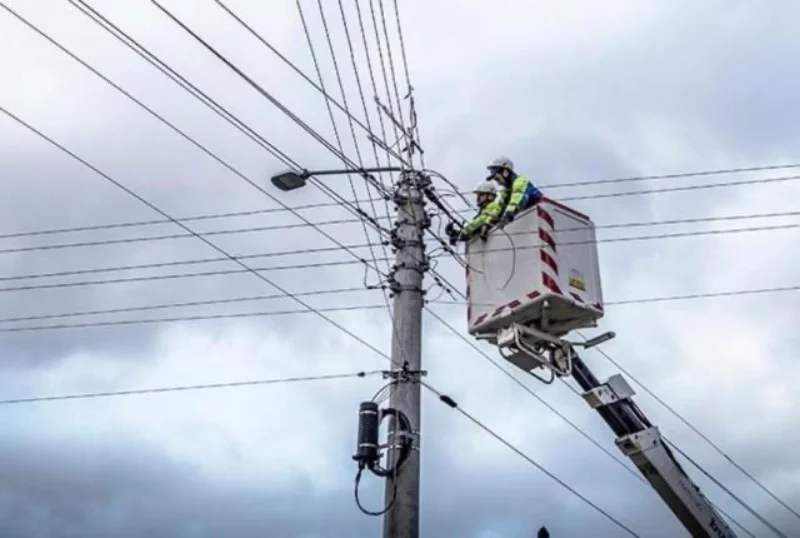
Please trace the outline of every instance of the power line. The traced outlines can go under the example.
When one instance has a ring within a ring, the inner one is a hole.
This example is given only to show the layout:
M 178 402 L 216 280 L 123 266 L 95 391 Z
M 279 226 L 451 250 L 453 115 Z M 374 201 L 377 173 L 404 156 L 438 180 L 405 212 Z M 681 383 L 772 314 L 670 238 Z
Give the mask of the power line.
M 339 241 L 319 227 L 314 225 L 296 210 L 291 208 L 209 149 L 191 137 L 184 131 L 179 128 L 93 67 L 3 3 L 0 2 L 1 7 L 28 27 L 97 76 L 193 145 L 287 211 L 291 212 L 301 220 L 312 226 L 316 230 L 335 244 L 342 245 Z M 265 144 L 272 149 L 271 153 L 286 164 L 300 168 L 298 164 L 261 137 Z M 103 17 L 84 2 L 81 4 L 110 26 L 115 28 L 112 23 Z M 185 81 L 189 87 L 196 88 L 183 77 L 161 62 L 172 73 L 181 80 Z M 109 29 L 92 16 L 93 20 L 107 30 Z M 126 36 L 131 42 L 136 43 L 125 34 L 120 31 L 121 34 Z M 122 38 L 111 32 L 116 37 L 127 44 Z M 205 103 L 202 99 L 190 91 L 190 93 Z M 80 10 L 88 15 L 88 11 Z M 219 110 L 226 111 L 221 106 Z M 178 82 L 175 78 L 170 77 L 174 81 Z M 178 221 L 174 222 L 183 227 Z M 70 0 L 74 6 L 80 8 Z M 373 270 L 380 272 L 377 268 Z M 197 90 L 202 95 L 206 95 Z M 80 2 L 83 0 L 74 0 Z
M 595 223 L 595 229 L 609 229 L 714 222 L 800 216 L 800 211 L 775 212 L 731 215 L 691 217 L 687 218 L 616 223 Z M 163 219 L 150 219 L 130 222 L 98 224 L 27 231 L 0 233 L 0 239 L 9 239 L 68 233 L 142 227 L 165 224 L 171 224 L 171 222 Z M 269 208 L 265 209 L 193 215 L 177 218 L 184 222 L 222 219 L 269 214 L 286 210 L 280 208 Z M 307 227 L 311 225 L 301 222 L 246 228 L 215 230 L 204 234 L 221 234 L 295 229 Z M 317 226 L 326 226 L 361 222 L 361 218 L 345 218 L 313 222 Z M 294 206 L 295 210 L 319 207 L 314 204 L 305 206 Z M 509 232 L 509 235 L 521 235 L 532 232 Z M 582 229 L 577 227 L 564 229 L 559 231 L 570 231 Z M 187 234 L 181 234 L 175 237 L 191 237 Z M 149 240 L 145 236 L 142 241 Z M 378 219 L 386 219 L 379 216 Z
M 703 190 L 718 188 L 734 187 L 747 185 L 770 184 L 774 183 L 792 181 L 800 179 L 800 176 L 784 176 L 751 180 L 735 181 L 715 183 L 653 189 L 637 190 L 614 193 L 605 193 L 566 197 L 554 199 L 559 202 L 583 201 L 632 196 Z M 463 215 L 473 210 L 467 209 L 457 211 Z M 556 188 L 557 184 L 548 186 L 543 186 L 540 188 Z M 464 191 L 459 194 L 470 194 L 472 191 Z M 628 178 L 629 181 L 637 178 Z
M 646 486 L 649 492 L 651 489 L 649 484 L 642 476 L 627 465 L 563 414 L 537 394 L 527 385 L 520 380 L 481 349 L 472 341 L 467 338 L 430 308 L 425 309 L 457 337 L 475 350 L 500 371 L 530 395 L 559 417 L 577 432 L 624 469 L 640 483 Z M 735 519 L 719 507 L 714 507 L 749 535 L 755 537 Z M 579 395 L 575 388 L 565 382 L 565 385 L 575 393 Z
M 164 303 L 160 304 L 118 308 L 67 312 L 0 319 L 0 323 L 4 323 L 84 316 L 91 315 L 108 314 L 198 306 L 206 306 L 252 302 L 281 298 L 284 295 L 255 295 L 239 297 L 186 302 Z M 795 287 L 777 288 L 762 290 L 743 290 L 735 292 L 726 292 L 714 294 L 699 294 L 635 300 L 630 301 L 608 302 L 604 305 L 617 305 L 651 303 L 673 300 L 697 299 L 701 298 L 723 296 L 796 291 L 800 290 L 800 285 Z M 353 293 L 367 290 L 357 287 L 325 290 L 318 290 L 295 293 L 299 296 L 316 296 L 328 294 Z M 431 300 L 429 304 L 439 304 L 451 306 L 465 306 L 467 302 L 436 300 Z M 249 313 L 237 314 L 237 317 L 248 317 Z M 262 315 L 256 313 L 252 316 Z
M 4 108 L 0 106 L 0 111 L 16 121 L 75 159 L 117 187 L 164 217 L 169 219 L 189 232 L 193 233 L 191 229 L 171 217 L 166 213 L 127 187 L 120 183 L 55 141 Z M 234 257 L 228 254 L 220 247 L 198 234 L 197 238 L 238 264 L 300 304 L 308 311 L 315 314 L 367 347 L 386 358 L 386 354 L 345 328 L 317 309 L 312 307 L 294 295 L 282 288 Z M 570 491 L 626 530 L 632 535 L 637 536 L 623 525 L 566 484 L 523 453 L 465 412 L 459 407 L 459 411 L 478 425 L 524 457 L 531 463 L 560 483 Z M 431 386 L 424 384 L 429 390 L 436 391 Z M 435 392 L 441 397 L 441 393 Z
M 194 32 L 168 10 L 162 6 L 155 0 L 150 0 L 154 5 L 228 67 L 244 80 L 259 93 L 299 125 L 339 158 L 348 166 L 355 167 L 354 163 L 343 154 L 337 154 L 336 149 L 326 140 L 287 108 L 262 87 Z M 281 205 L 286 206 L 254 181 L 240 173 L 166 120 L 139 101 L 130 94 L 58 44 L 51 38 L 23 19 L 4 5 L 2 6 L 12 13 L 89 69 L 185 138 L 227 167 L 250 185 Z M 345 207 L 348 202 L 323 183 L 315 181 L 315 185 L 322 190 L 328 192 L 333 198 L 338 197 Z M 343 245 L 318 227 L 314 227 L 322 234 L 336 244 L 346 249 Z M 374 184 L 380 189 L 381 187 L 371 175 L 364 173 L 364 179 Z M 371 219 L 365 212 L 358 210 L 366 219 Z M 381 229 L 374 221 L 369 220 L 376 228 Z M 299 168 L 296 162 L 289 160 L 292 165 Z M 354 258 L 361 260 L 358 256 L 348 251 Z M 270 144 L 254 132 L 252 132 L 267 144 Z M 372 267 L 376 272 L 381 273 L 377 267 Z M 303 216 L 298 215 L 303 220 L 307 220 Z M 246 127 L 242 122 L 237 122 Z M 434 270 L 430 271 L 435 274 Z
M 191 233 L 195 233 L 196 237 L 205 243 L 226 256 L 244 268 L 250 270 L 254 275 L 280 290 L 310 311 L 316 314 L 368 347 L 385 356 L 382 352 L 351 332 L 346 330 L 335 322 L 293 295 L 280 287 L 233 256 L 228 254 L 221 248 L 202 236 L 194 232 L 185 225 L 174 219 L 166 213 L 130 189 L 101 171 L 66 148 L 45 135 L 4 108 L 0 108 L 0 110 L 13 119 L 74 158 L 137 200 Z
M 626 465 L 623 461 L 615 456 L 587 433 L 554 407 L 546 401 L 525 383 L 521 381 L 495 359 L 490 356 L 473 342 L 467 338 L 434 311 L 426 306 L 426 310 L 453 334 L 469 346 L 531 396 L 537 400 L 548 409 L 555 414 L 581 435 L 636 478 L 642 480 L 640 476 Z
M 556 243 L 558 247 L 593 244 L 656 240 L 689 237 L 694 237 L 712 235 L 725 235 L 752 232 L 771 231 L 792 229 L 796 229 L 800 227 L 800 223 L 786 224 L 766 226 L 761 226 L 745 228 L 737 228 L 718 230 L 704 230 L 685 232 L 679 232 L 612 238 L 606 238 L 593 240 L 575 241 L 565 241 Z M 548 245 L 541 243 L 536 245 L 522 246 L 514 246 L 499 248 L 492 248 L 483 250 L 484 253 L 532 250 L 546 248 Z M 539 233 L 538 232 L 523 232 L 526 234 Z
M 178 233 L 176 234 L 165 234 L 150 236 L 143 236 L 85 241 L 59 243 L 0 249 L 0 254 L 16 253 L 43 250 L 52 250 L 83 247 L 104 246 L 119 244 L 160 241 L 193 238 L 192 234 Z M 197 232 L 204 236 L 229 235 L 284 230 L 298 227 L 298 225 L 265 225 L 267 226 L 246 227 L 230 229 L 214 230 L 206 232 Z M 345 250 L 350 247 L 342 244 L 336 247 L 323 247 L 332 250 Z M 327 223 L 334 224 L 341 224 L 342 220 L 334 220 Z M 364 248 L 372 243 L 363 243 Z
M 721 489 L 734 499 L 763 524 L 769 528 L 773 533 L 782 538 L 789 538 L 762 516 L 717 479 L 703 468 L 700 464 L 695 461 L 682 450 L 669 440 L 665 439 L 666 443 L 680 454 L 696 468 Z
M 419 150 L 420 156 L 420 163 L 423 169 L 425 165 L 424 151 L 421 147 L 421 143 L 419 127 L 414 98 L 414 89 L 412 85 L 403 35 L 401 19 L 397 0 L 393 0 L 394 9 L 403 66 L 406 78 L 408 92 L 407 97 L 409 100 L 409 118 L 411 123 L 409 133 L 413 130 L 414 139 L 410 144 L 416 144 Z
M 300 118 L 279 101 L 270 93 L 238 67 L 224 55 L 218 51 L 156 0 L 149 0 L 171 20 L 194 39 L 244 81 L 310 135 L 347 166 L 357 171 L 359 166 L 351 160 L 342 152 L 316 131 L 306 122 Z M 364 180 L 374 182 L 377 188 L 382 189 L 369 174 L 363 174 Z
M 184 224 L 174 219 L 168 214 L 127 187 L 40 131 L 12 113 L 0 105 L 0 111 L 6 115 L 42 138 L 106 180 L 165 218 L 169 219 L 188 232 L 195 233 L 198 239 L 243 268 L 247 270 L 257 277 L 286 295 L 352 338 L 382 356 L 387 356 L 382 351 L 315 308 L 252 268 L 203 236 L 198 234 Z
M 800 163 L 792 163 L 794 164 L 770 165 L 750 167 L 721 169 L 701 171 L 678 173 L 655 175 L 647 175 L 592 181 L 575 182 L 549 185 L 546 188 L 561 188 L 605 184 L 610 184 L 651 180 L 673 179 L 728 174 L 778 170 L 787 169 L 800 168 Z
M 144 47 L 82 0 L 69 0 L 71 4 L 93 20 L 97 24 L 148 62 L 218 115 L 288 165 L 299 167 L 297 163 L 281 152 L 254 130 L 235 116 Z M 362 224 L 365 217 L 371 224 L 380 231 L 378 223 L 358 208 L 353 209 L 347 201 L 327 186 L 312 179 L 312 184 L 332 198 L 337 199 L 336 205 L 341 205 L 361 218 Z M 263 188 L 228 165 L 212 154 L 206 151 L 211 156 L 226 166 L 252 186 L 286 209 L 292 210 L 263 189 Z M 312 223 L 297 213 L 295 209 L 291 211 L 302 220 L 341 247 L 345 246 L 321 229 L 318 224 Z M 160 116 L 153 114 L 160 120 L 191 142 L 195 142 Z M 145 106 L 134 99 L 133 100 L 147 111 L 153 113 Z M 380 273 L 377 267 L 372 267 L 376 272 Z M 368 236 L 367 241 L 371 243 Z
M 392 85 L 397 106 L 397 119 L 400 123 L 400 127 L 404 136 L 410 135 L 406 130 L 403 116 L 402 103 L 400 97 L 393 57 L 391 44 L 387 27 L 385 14 L 383 0 L 378 0 L 380 16 L 385 39 L 387 56 L 389 63 L 389 71 L 391 75 Z M 391 99 L 389 102 L 390 109 L 391 111 Z M 370 0 L 370 5 L 372 8 L 372 0 Z
M 372 130 L 372 124 L 356 59 L 354 47 L 342 0 L 338 0 L 339 10 L 341 17 L 352 66 L 359 95 L 368 129 Z M 386 134 L 382 116 L 381 117 L 379 108 L 378 111 L 382 134 L 381 142 L 385 149 L 387 156 L 387 166 L 390 162 L 390 150 L 386 146 Z M 372 136 L 369 139 L 376 165 L 381 165 L 378 153 L 378 143 Z M 372 71 L 371 62 L 368 49 L 365 49 L 366 56 L 371 79 L 374 87 L 374 77 Z M 382 174 L 378 174 L 382 184 Z M 388 203 L 387 205 L 387 217 L 388 215 Z M 355 6 L 359 7 L 357 1 Z M 377 90 L 373 93 L 377 94 Z
M 0 318 L 0 323 L 13 323 L 75 317 L 125 313 L 181 308 L 250 302 L 257 302 L 285 298 L 284 294 L 271 294 L 251 296 L 178 302 L 89 310 L 23 316 L 4 318 Z M 306 296 L 313 297 L 361 292 L 366 291 L 361 287 L 315 290 L 295 293 L 296 296 Z
M 391 149 L 386 141 L 387 135 L 385 121 L 378 102 L 377 103 L 378 90 L 371 56 L 362 15 L 361 6 L 359 0 L 354 0 L 355 7 L 357 14 L 360 32 L 362 39 L 373 96 L 375 100 L 375 107 L 380 127 L 383 144 L 383 148 L 388 154 Z M 374 146 L 377 142 L 376 137 L 369 137 Z M 343 9 L 340 1 L 340 8 Z
M 731 291 L 703 293 L 634 299 L 604 302 L 603 307 L 666 302 L 685 300 L 694 300 L 699 299 L 761 294 L 791 292 L 800 291 L 800 285 L 768 288 L 757 288 Z M 469 303 L 462 301 L 434 301 L 440 304 L 457 305 L 461 306 L 471 304 L 474 306 L 497 306 L 492 304 L 478 303 Z
M 550 471 L 546 469 L 532 458 L 473 416 L 467 412 L 450 397 L 438 391 L 423 381 L 419 381 L 421 385 L 426 388 L 434 394 L 446 405 L 454 409 L 481 429 L 493 437 L 563 487 L 632 536 L 638 537 L 639 535 L 576 490 Z
M 800 179 L 800 175 L 784 176 L 762 179 L 724 182 L 720 183 L 692 185 L 686 186 L 623 192 L 619 193 L 610 193 L 568 197 L 561 198 L 559 201 L 571 201 L 588 200 L 610 198 L 639 195 L 656 194 L 674 192 L 682 192 L 747 185 L 772 183 L 792 181 Z
M 594 229 L 620 229 L 640 227 L 732 221 L 768 218 L 780 218 L 800 216 L 798 211 L 779 212 L 710 217 L 701 217 L 655 221 L 642 221 L 596 225 Z M 108 245 L 192 238 L 190 234 L 179 233 L 86 241 L 58 243 L 0 249 L 0 254 L 33 251 Z M 138 222 L 51 229 L 26 232 L 14 232 L 0 235 L 0 239 L 30 237 L 63 233 L 133 227 L 155 224 L 165 224 L 166 221 L 138 221 Z M 736 233 L 746 231 L 756 231 L 796 227 L 796 223 L 774 227 L 758 227 L 737 229 L 705 230 L 648 236 L 599 239 L 596 242 L 612 242 L 674 237 L 681 237 L 686 234 L 693 235 Z M 222 229 L 199 233 L 206 236 L 227 235 L 305 228 L 310 225 L 303 223 L 283 224 Z M 360 219 L 332 219 L 313 223 L 314 226 L 349 224 L 360 222 Z M 220 218 L 213 214 L 187 217 L 179 220 L 186 222 L 205 219 Z M 511 236 L 524 236 L 538 233 L 538 231 L 514 231 L 505 233 Z M 368 248 L 371 243 L 360 245 L 345 245 L 338 248 L 329 247 L 332 251 L 344 248 Z M 558 232 L 580 231 L 585 228 L 575 227 L 558 230 Z M 222 215 L 233 216 L 232 212 Z
M 383 53 L 378 26 L 373 3 L 373 0 L 369 0 L 369 7 L 374 30 L 380 68 L 380 72 L 382 75 L 390 112 L 392 109 L 392 102 L 388 76 L 386 70 L 386 65 Z M 396 125 L 395 121 L 391 121 L 396 141 L 399 142 L 401 138 Z M 376 91 L 375 100 L 378 105 L 378 114 L 382 117 L 380 109 L 380 104 Z M 387 48 L 389 45 L 387 42 Z
M 317 0 L 318 6 L 337 81 L 342 97 L 344 107 L 349 110 L 347 99 L 336 55 L 323 6 L 322 0 Z M 399 336 L 393 310 L 390 305 L 388 296 L 384 288 L 383 297 L 387 312 L 391 320 L 393 343 L 397 344 L 403 363 L 408 365 L 409 361 L 406 346 Z M 369 117 L 361 87 L 351 41 L 341 0 L 339 6 L 356 77 L 367 121 L 369 126 Z M 317 70 L 321 86 L 322 84 L 322 75 L 313 53 L 314 49 L 307 25 L 302 15 L 301 0 L 297 0 L 297 5 L 301 15 L 302 22 Z M 359 164 L 363 167 L 363 161 L 358 140 L 352 120 L 350 118 L 349 125 Z M 386 245 L 382 244 L 384 256 L 387 260 L 387 275 L 391 273 Z M 384 199 L 384 204 L 387 218 L 391 218 L 388 204 Z M 374 204 L 370 201 L 373 215 L 378 218 L 377 211 Z M 377 164 L 377 152 L 373 139 L 372 145 Z M 331 120 L 335 128 L 335 120 L 331 114 Z M 351 182 L 354 198 L 356 195 L 355 190 Z M 370 198 L 369 188 L 366 196 Z M 437 273 L 431 268 L 432 275 Z
M 355 55 L 355 51 L 352 41 L 342 0 L 338 0 L 338 4 L 350 57 L 356 84 L 366 123 L 368 128 L 372 130 L 372 123 L 370 117 Z M 376 166 L 380 167 L 381 163 L 378 153 L 378 145 L 376 141 L 370 137 L 370 145 Z M 384 197 L 384 207 L 386 219 L 391 222 L 390 210 L 388 202 Z M 384 298 L 388 311 L 391 312 L 388 296 L 384 290 Z M 391 156 L 388 148 L 386 151 L 386 158 L 387 166 L 391 161 Z M 378 179 L 382 185 L 384 184 L 383 173 L 379 171 Z M 386 245 L 382 245 L 384 257 L 389 258 Z M 373 214 L 376 219 L 380 219 L 373 203 L 372 208 Z M 387 274 L 391 273 L 391 266 L 387 260 Z M 382 141 L 384 146 L 386 145 L 385 138 L 385 131 L 383 131 L 384 137 Z M 353 130 L 352 133 L 357 148 L 356 136 Z M 319 5 L 322 12 L 322 4 L 320 0 Z M 371 197 L 368 189 L 367 198 Z M 394 328 L 394 319 L 392 314 L 392 322 Z M 390 173 L 388 181 L 392 181 Z M 341 93 L 344 95 L 344 88 Z
M 690 300 L 747 295 L 774 293 L 791 292 L 800 290 L 800 285 L 794 286 L 749 289 L 721 292 L 715 292 L 668 296 L 637 299 L 631 299 L 604 303 L 604 306 L 615 306 L 676 301 L 683 300 Z
M 92 268 L 21 275 L 0 276 L 0 282 L 41 278 L 46 278 L 160 268 L 223 262 L 229 258 L 217 257 L 175 261 L 127 265 L 111 267 Z M 785 225 L 744 228 L 725 230 L 710 230 L 603 239 L 592 242 L 586 241 L 564 242 L 560 246 L 599 243 L 615 243 L 635 241 L 645 241 L 751 232 L 793 229 L 799 228 L 800 224 L 787 224 Z M 258 271 L 273 271 L 293 269 L 305 269 L 369 263 L 365 258 L 359 257 L 353 260 L 339 261 L 327 261 L 260 267 Z M 244 271 L 236 269 L 221 269 L 221 270 L 142 277 L 132 277 L 118 281 L 122 282 L 133 282 L 153 280 L 236 274 Z M 312 248 L 252 254 L 234 255 L 236 259 L 268 258 L 301 254 L 319 254 L 325 252 L 336 252 L 342 249 L 335 247 L 317 247 Z M 537 249 L 540 245 L 491 249 L 485 252 L 495 252 Z M 39 247 L 21 247 L 17 249 L 0 250 L 0 253 L 39 250 Z M 356 257 L 354 250 L 367 247 L 367 244 L 345 245 L 347 251 Z M 56 287 L 88 285 L 74 282 L 55 285 L 45 285 L 42 287 Z M 20 289 L 38 289 L 37 285 L 21 288 L 0 288 L 0 292 L 5 291 L 20 291 Z M 432 259 L 447 258 L 446 254 L 431 255 Z M 115 281 L 91 281 L 87 284 L 92 284 L 107 282 L 111 283 Z M 388 261 L 388 258 L 379 258 L 375 262 Z M 639 302 L 654 302 L 654 299 L 644 299 Z M 459 288 L 448 282 L 449 286 L 454 290 Z M 666 297 L 658 300 L 665 301 L 674 299 Z M 440 274 L 434 273 L 437 278 L 444 279 Z M 765 288 L 763 292 L 769 292 L 773 288 Z M 612 302 L 605 305 L 621 304 Z M 745 293 L 755 293 L 752 289 Z
M 780 505 L 800 520 L 800 514 L 780 498 L 753 475 L 746 470 L 736 461 L 724 451 L 697 427 L 650 389 L 623 367 L 602 349 L 598 347 L 596 351 L 600 354 L 610 363 L 627 376 L 638 385 L 654 399 L 695 433 L 699 436 L 720 455 Z M 689 460 L 688 456 L 684 456 Z
M 219 389 L 295 383 L 301 382 L 331 380 L 340 380 L 352 378 L 363 378 L 383 374 L 380 370 L 351 373 L 316 375 L 312 376 L 277 378 L 219 383 L 186 385 L 118 391 L 112 391 L 45 396 L 0 400 L 0 405 L 8 405 L 83 399 L 91 399 L 137 395 Z
M 278 101 L 268 92 L 204 40 L 170 12 L 155 0 L 150 0 L 154 5 L 191 36 L 228 67 L 238 75 L 259 93 L 310 134 L 348 166 L 355 167 L 354 163 L 345 155 L 337 153 L 336 148 Z M 260 191 L 274 200 L 276 199 L 260 186 L 245 176 L 240 174 L 240 177 Z M 323 183 L 317 182 L 317 186 L 321 189 L 330 191 L 331 195 L 339 196 Z M 374 183 L 380 189 L 381 187 L 371 175 L 363 173 L 365 180 Z M 320 232 L 327 237 L 344 248 L 341 244 L 327 234 Z M 362 210 L 361 212 L 364 217 L 369 218 Z M 431 269 L 431 274 L 436 274 L 435 270 Z M 374 227 L 379 228 L 377 224 L 373 222 Z M 350 252 L 354 257 L 358 258 L 354 253 Z M 380 274 L 376 266 L 374 270 Z M 443 280 L 442 276 L 438 277 Z
M 386 305 L 378 304 L 376 305 L 355 305 L 340 307 L 295 309 L 273 311 L 214 314 L 124 320 L 81 322 L 83 323 L 71 323 L 0 328 L 0 333 L 13 333 L 52 330 L 77 329 L 84 328 L 97 328 L 151 324 L 230 319 L 283 316 L 301 314 L 318 314 L 339 312 L 366 311 L 380 309 L 384 309 Z M 323 319 L 330 319 L 326 315 Z
M 353 115 L 341 104 L 332 97 L 329 93 L 313 80 L 271 44 L 265 38 L 238 16 L 220 0 L 214 1 L 233 18 L 255 38 L 266 47 L 314 88 L 322 94 L 326 101 L 332 104 L 345 114 L 360 127 L 371 137 L 377 139 L 377 135 L 372 132 L 371 126 L 362 124 L 359 119 Z M 400 162 L 404 162 L 403 158 L 400 154 L 389 151 L 388 153 Z
M 359 167 L 363 169 L 364 165 L 347 99 L 335 54 L 322 4 L 318 2 L 319 8 L 328 42 L 345 110 L 348 115 L 349 123 L 356 151 Z M 300 0 L 296 1 L 297 6 L 319 82 L 321 87 L 325 90 L 324 81 L 311 36 L 305 18 Z M 329 100 L 325 102 L 340 153 L 344 154 L 343 146 L 336 121 Z M 351 173 L 347 177 L 356 207 L 360 209 L 358 196 Z M 373 216 L 377 219 L 377 214 L 369 186 L 367 181 L 367 198 L 372 209 Z M 370 237 L 365 222 L 361 220 L 362 228 L 367 241 L 371 243 Z M 370 248 L 370 253 L 376 266 L 378 265 L 372 244 Z M 389 257 L 384 245 L 383 250 L 385 259 Z M 381 186 L 386 193 L 386 188 L 381 181 Z M 387 207 L 387 218 L 389 217 L 388 204 Z M 367 279 L 365 275 L 364 281 L 366 286 Z M 389 268 L 387 260 L 387 273 Z M 387 309 L 389 308 L 387 299 Z
M 578 182 L 543 184 L 537 186 L 541 189 L 555 189 L 613 184 L 636 182 L 651 180 L 674 179 L 707 176 L 766 171 L 800 168 L 800 163 L 791 164 L 759 166 L 744 168 L 736 168 L 709 170 L 658 175 L 649 175 L 593 180 L 589 180 Z M 711 184 L 711 189 L 715 186 L 725 186 L 756 183 L 760 180 L 750 180 L 745 182 L 728 182 L 716 184 Z M 582 197 L 567 197 L 559 200 L 566 201 L 587 199 Z M 455 193 L 464 195 L 472 194 L 472 191 L 459 191 Z M 673 192 L 657 190 L 644 192 Z
M 248 273 L 252 271 L 265 272 L 284 270 L 310 269 L 315 268 L 356 265 L 364 262 L 357 260 L 346 260 L 342 261 L 316 262 L 301 264 L 293 264 L 276 266 L 256 267 L 249 269 L 240 268 L 159 275 L 126 277 L 103 280 L 85 280 L 79 281 L 24 285 L 0 288 L 0 293 L 10 292 L 64 288 L 69 287 L 156 281 L 240 274 Z M 67 276 L 63 273 L 81 274 L 122 271 L 126 269 L 118 267 L 71 271 L 64 271 L 60 276 Z M 141 264 L 159 267 L 182 264 L 184 262 L 166 262 L 158 264 Z M 243 258 L 234 256 L 237 262 Z M 56 273 L 50 273 L 48 277 L 56 276 Z M 31 278 L 41 278 L 41 275 L 35 275 Z

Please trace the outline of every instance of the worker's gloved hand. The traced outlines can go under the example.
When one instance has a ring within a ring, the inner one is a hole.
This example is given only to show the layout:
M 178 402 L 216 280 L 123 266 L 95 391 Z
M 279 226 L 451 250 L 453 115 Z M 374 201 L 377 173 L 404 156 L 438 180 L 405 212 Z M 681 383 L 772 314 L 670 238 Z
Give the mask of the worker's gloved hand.
M 480 232 L 480 236 L 481 240 L 485 242 L 487 240 L 488 234 L 490 230 L 490 226 L 486 225 L 485 225 L 481 227 Z
M 449 240 L 449 244 L 452 246 L 456 244 L 458 240 L 458 237 L 460 233 L 455 227 L 454 223 L 450 222 L 445 228 L 445 232 L 448 236 Z

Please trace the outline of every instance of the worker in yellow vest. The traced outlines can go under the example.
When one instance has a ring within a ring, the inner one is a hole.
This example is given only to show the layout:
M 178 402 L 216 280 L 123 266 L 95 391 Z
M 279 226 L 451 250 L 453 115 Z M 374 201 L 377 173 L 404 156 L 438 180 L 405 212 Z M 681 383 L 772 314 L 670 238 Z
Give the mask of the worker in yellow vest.
M 455 225 L 451 222 L 446 228 L 446 232 L 450 238 L 450 243 L 454 244 L 458 241 L 468 241 L 478 234 L 485 239 L 487 231 L 499 221 L 502 215 L 503 209 L 502 197 L 498 197 L 495 184 L 491 181 L 486 181 L 480 185 L 473 191 L 476 196 L 476 201 L 479 211 L 476 216 L 459 230 L 456 230 Z
M 543 198 L 542 193 L 525 177 L 517 174 L 514 170 L 513 162 L 506 157 L 498 157 L 487 167 L 489 171 L 488 181 L 495 181 L 504 189 L 500 199 L 503 207 L 503 213 L 501 219 L 501 225 L 512 221 L 519 212 L 535 205 Z

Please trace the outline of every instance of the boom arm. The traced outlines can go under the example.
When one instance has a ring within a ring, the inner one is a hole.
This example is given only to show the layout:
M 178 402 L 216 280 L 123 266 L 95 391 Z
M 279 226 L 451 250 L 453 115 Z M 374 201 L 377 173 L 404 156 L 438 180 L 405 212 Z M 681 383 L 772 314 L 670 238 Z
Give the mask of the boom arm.
M 604 383 L 600 383 L 577 354 L 572 355 L 572 375 L 583 390 L 583 397 L 592 408 L 596 410 L 617 436 L 616 443 L 620 449 L 636 466 L 694 538 L 736 538 L 736 534 L 719 515 L 710 502 L 686 473 L 662 438 L 657 427 L 652 425 L 631 398 L 635 392 L 619 373 L 612 376 Z

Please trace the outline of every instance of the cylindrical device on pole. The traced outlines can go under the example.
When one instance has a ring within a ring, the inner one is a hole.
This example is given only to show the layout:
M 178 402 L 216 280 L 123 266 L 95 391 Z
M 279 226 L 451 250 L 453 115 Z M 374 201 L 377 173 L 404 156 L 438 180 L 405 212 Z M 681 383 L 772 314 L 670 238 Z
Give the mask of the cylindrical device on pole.
M 407 365 L 408 378 L 415 379 L 421 369 L 421 338 L 423 299 L 423 274 L 427 270 L 423 237 L 426 220 L 423 195 L 421 188 L 430 179 L 415 172 L 409 171 L 402 173 L 396 188 L 395 202 L 398 208 L 395 243 L 397 250 L 393 289 L 394 293 L 391 357 L 394 369 Z M 384 515 L 383 538 L 419 538 L 420 458 L 419 442 L 420 422 L 420 383 L 407 381 L 401 375 L 390 400 L 390 406 L 405 414 L 409 421 L 414 442 L 408 457 L 395 476 L 388 476 L 386 482 L 385 501 L 392 506 Z M 392 449 L 388 468 L 392 467 L 399 452 Z M 390 437 L 389 442 L 396 447 L 400 444 L 398 439 Z M 391 420 L 390 431 L 396 429 L 395 421 Z
M 379 452 L 378 448 L 379 438 L 380 414 L 378 404 L 372 401 L 368 401 L 360 403 L 359 410 L 358 435 L 357 442 L 357 450 L 353 458 L 362 467 L 372 468 L 379 458 Z

